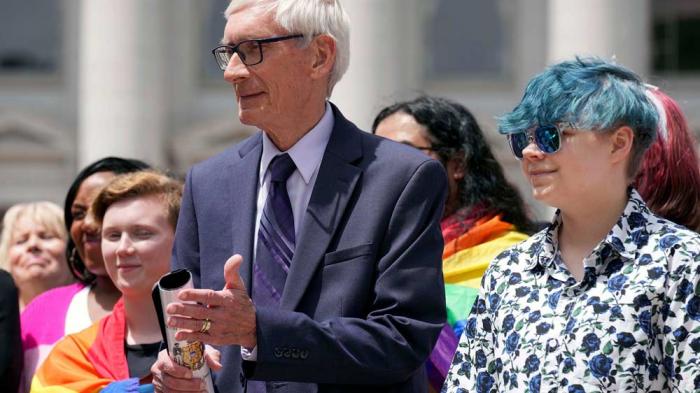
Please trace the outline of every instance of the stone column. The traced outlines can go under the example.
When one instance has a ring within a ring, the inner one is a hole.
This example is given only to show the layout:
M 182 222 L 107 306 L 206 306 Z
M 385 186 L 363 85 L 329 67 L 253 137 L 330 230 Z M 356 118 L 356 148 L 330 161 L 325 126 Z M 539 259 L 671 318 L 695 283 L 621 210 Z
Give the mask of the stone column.
M 549 0 L 549 15 L 548 19 L 549 35 L 548 63 L 553 63 L 566 59 L 570 59 L 575 55 L 594 55 L 609 59 L 614 56 L 619 64 L 626 66 L 642 75 L 647 75 L 650 68 L 649 50 L 651 7 L 649 0 Z
M 165 59 L 165 20 L 163 16 L 164 8 L 169 5 L 164 0 L 82 0 L 80 17 L 79 78 L 78 99 L 79 105 L 78 162 L 81 167 L 99 158 L 109 155 L 138 158 L 155 165 L 164 165 L 164 135 L 166 123 L 165 75 L 168 71 Z
M 421 87 L 422 75 L 423 17 L 431 0 L 354 0 L 342 2 L 351 20 L 350 68 L 336 88 L 331 98 L 349 119 L 365 130 L 369 130 L 374 117 L 381 108 L 418 91 Z

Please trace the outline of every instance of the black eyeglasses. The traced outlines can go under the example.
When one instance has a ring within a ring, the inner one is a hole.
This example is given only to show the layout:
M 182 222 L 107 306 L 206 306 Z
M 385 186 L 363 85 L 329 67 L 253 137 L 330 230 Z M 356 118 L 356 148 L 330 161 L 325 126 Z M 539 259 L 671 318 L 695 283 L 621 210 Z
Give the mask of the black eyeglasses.
M 546 154 L 552 154 L 557 152 L 561 146 L 561 127 L 568 128 L 575 128 L 573 124 L 569 123 L 563 123 L 551 125 L 541 125 L 531 130 L 508 134 L 506 137 L 509 143 L 513 155 L 519 160 L 523 158 L 523 150 L 534 141 L 539 150 Z
M 263 55 L 262 44 L 272 43 L 291 39 L 302 38 L 303 34 L 295 34 L 293 35 L 281 36 L 262 39 L 254 39 L 242 41 L 234 46 L 226 45 L 219 46 L 213 49 L 212 52 L 219 67 L 224 72 L 233 56 L 236 52 L 244 65 L 250 66 L 258 64 L 263 61 Z

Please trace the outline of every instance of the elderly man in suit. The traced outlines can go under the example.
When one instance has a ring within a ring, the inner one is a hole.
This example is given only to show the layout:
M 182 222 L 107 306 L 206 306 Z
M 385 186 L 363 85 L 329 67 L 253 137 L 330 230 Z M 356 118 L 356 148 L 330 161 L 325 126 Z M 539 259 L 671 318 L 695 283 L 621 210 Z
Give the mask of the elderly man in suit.
M 222 392 L 420 392 L 427 387 L 424 364 L 446 319 L 441 268 L 442 239 L 439 224 L 445 199 L 446 177 L 440 164 L 414 149 L 365 133 L 343 117 L 339 109 L 327 100 L 349 63 L 349 30 L 347 17 L 338 0 L 233 0 L 225 12 L 227 19 L 222 45 L 212 51 L 237 97 L 240 120 L 262 131 L 213 158 L 192 167 L 187 177 L 173 255 L 173 268 L 191 269 L 197 289 L 185 291 L 167 310 L 169 326 L 178 328 L 177 339 L 200 340 L 220 348 L 222 369 L 215 374 L 215 385 Z M 200 382 L 162 353 L 152 370 L 157 391 L 199 391 Z

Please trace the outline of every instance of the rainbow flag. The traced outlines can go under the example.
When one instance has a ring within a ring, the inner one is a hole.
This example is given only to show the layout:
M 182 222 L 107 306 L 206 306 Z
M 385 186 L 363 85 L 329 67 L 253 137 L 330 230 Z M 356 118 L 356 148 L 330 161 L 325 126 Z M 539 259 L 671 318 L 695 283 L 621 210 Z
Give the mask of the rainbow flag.
M 478 295 L 482 276 L 492 260 L 505 249 L 528 238 L 526 234 L 516 231 L 512 224 L 502 221 L 499 216 L 481 219 L 465 233 L 452 240 L 446 242 L 443 254 L 443 271 L 447 310 L 447 323 L 441 332 L 435 347 L 427 363 L 427 369 L 431 392 L 439 392 L 443 384 L 468 316 Z
M 97 392 L 110 393 L 121 392 L 138 393 L 153 392 L 152 384 L 140 384 L 139 378 L 129 378 L 125 350 L 126 321 L 123 301 L 121 299 L 115 306 L 111 314 L 81 332 L 69 335 L 58 342 L 32 379 L 31 393 L 68 393 Z

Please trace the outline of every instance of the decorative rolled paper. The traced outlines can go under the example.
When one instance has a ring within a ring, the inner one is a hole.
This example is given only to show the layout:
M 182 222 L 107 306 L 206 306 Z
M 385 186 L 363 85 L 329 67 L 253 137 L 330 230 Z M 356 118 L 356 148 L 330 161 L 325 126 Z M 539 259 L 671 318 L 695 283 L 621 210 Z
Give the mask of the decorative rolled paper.
M 176 328 L 167 327 L 165 323 L 166 318 L 165 311 L 169 303 L 176 302 L 182 302 L 176 298 L 178 293 L 184 289 L 193 288 L 192 277 L 191 273 L 185 269 L 181 269 L 169 273 L 160 278 L 153 290 L 153 300 L 158 312 L 159 322 L 164 341 L 167 345 L 169 356 L 177 363 L 192 370 L 194 377 L 200 378 L 205 381 L 207 388 L 207 392 L 214 393 L 214 389 L 210 370 L 205 361 L 204 352 L 205 347 L 203 342 L 199 341 L 193 341 L 191 342 L 175 339 Z

